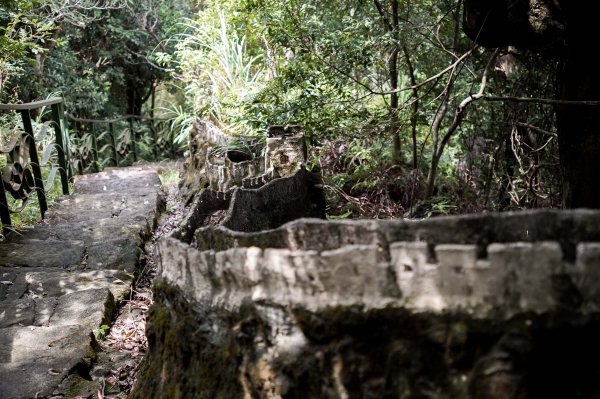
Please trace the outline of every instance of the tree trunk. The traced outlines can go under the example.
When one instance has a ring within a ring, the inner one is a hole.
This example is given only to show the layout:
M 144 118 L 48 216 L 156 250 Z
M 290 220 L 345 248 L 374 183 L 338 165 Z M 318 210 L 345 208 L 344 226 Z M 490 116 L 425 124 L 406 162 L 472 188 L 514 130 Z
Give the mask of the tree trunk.
M 600 101 L 600 78 L 597 71 L 597 64 L 590 60 L 594 50 L 593 44 L 597 36 L 597 16 L 600 11 L 600 2 L 577 2 L 570 0 L 515 0 L 497 0 L 490 2 L 475 0 L 464 0 L 465 9 L 463 29 L 467 35 L 480 44 L 489 47 L 500 47 L 510 45 L 539 52 L 545 56 L 560 60 L 561 65 L 557 77 L 558 99 L 576 101 L 587 100 Z M 587 105 L 557 105 L 557 126 L 561 167 L 563 174 L 563 206 L 569 208 L 600 208 L 600 163 L 598 158 L 600 154 L 600 107 Z
M 417 138 L 417 130 L 419 106 L 419 100 L 418 91 L 414 68 L 411 60 L 409 51 L 406 45 L 402 46 L 404 58 L 408 68 L 410 83 L 413 88 L 412 91 L 413 100 L 412 105 L 412 111 L 410 119 L 412 138 L 412 164 L 414 170 L 418 168 Z
M 557 126 L 561 166 L 563 173 L 563 206 L 569 208 L 600 208 L 600 106 L 558 106 L 557 111 Z M 586 53 L 571 55 L 568 60 L 564 62 L 558 75 L 559 89 L 559 98 L 569 100 L 600 100 L 600 79 L 597 69 L 597 64 L 590 61 Z
M 392 162 L 399 166 L 402 162 L 400 130 L 398 115 L 399 98 L 397 93 L 399 72 L 398 71 L 398 57 L 400 48 L 399 37 L 399 7 L 398 0 L 391 0 L 390 3 L 392 37 L 394 41 L 394 46 L 390 55 L 388 67 L 389 73 L 391 91 L 390 110 L 389 123 L 390 121 L 390 130 L 393 140 Z
M 433 138 L 432 147 L 432 157 L 427 177 L 427 182 L 425 198 L 429 198 L 433 195 L 435 187 L 435 180 L 437 172 L 437 168 L 442 152 L 440 148 L 440 131 L 442 123 L 447 111 L 449 100 L 449 91 L 452 89 L 448 86 L 445 90 L 446 90 L 442 95 L 442 102 L 436 113 L 431 129 Z

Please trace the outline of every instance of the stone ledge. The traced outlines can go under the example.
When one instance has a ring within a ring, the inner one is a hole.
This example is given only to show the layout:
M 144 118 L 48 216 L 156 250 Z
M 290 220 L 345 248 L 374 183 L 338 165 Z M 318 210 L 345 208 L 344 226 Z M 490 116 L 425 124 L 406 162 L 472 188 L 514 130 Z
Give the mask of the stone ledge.
M 237 231 L 226 226 L 210 226 L 200 228 L 196 234 L 199 248 L 221 250 L 237 246 L 257 246 L 263 248 L 272 247 L 311 250 L 334 249 L 344 245 L 359 244 L 387 245 L 392 242 L 403 241 L 414 241 L 427 242 L 430 249 L 429 257 L 436 257 L 431 248 L 438 244 L 456 244 L 477 245 L 477 257 L 486 257 L 487 247 L 491 243 L 555 241 L 559 243 L 566 261 L 574 261 L 577 245 L 581 242 L 600 242 L 600 212 L 591 210 L 536 210 L 530 211 L 499 213 L 490 213 L 441 217 L 417 221 L 405 220 L 378 221 L 374 220 L 355 220 L 329 221 L 317 219 L 298 219 L 277 228 L 255 232 Z
M 53 327 L 16 327 L 2 329 L 0 336 L 0 364 L 0 391 L 5 398 L 23 398 L 50 397 L 54 395 L 59 385 L 65 376 L 74 372 L 73 368 L 84 360 L 86 349 L 90 347 L 92 339 L 89 328 L 78 325 L 62 326 Z
M 438 260 L 430 259 L 428 244 L 423 242 L 393 242 L 388 248 L 376 245 L 346 245 L 336 249 L 320 251 L 249 247 L 240 247 L 219 251 L 200 251 L 172 238 L 164 238 L 157 243 L 161 260 L 159 275 L 185 292 L 189 299 L 199 302 L 209 302 L 235 308 L 245 301 L 270 302 L 286 306 L 300 306 L 313 311 L 339 305 L 361 305 L 371 309 L 393 306 L 419 312 L 433 312 L 440 313 L 465 312 L 479 318 L 498 316 L 509 318 L 519 313 L 533 312 L 539 314 L 564 309 L 563 290 L 571 290 L 580 300 L 571 310 L 587 313 L 600 307 L 599 292 L 586 272 L 600 268 L 599 254 L 600 243 L 583 243 L 578 246 L 578 257 L 576 263 L 564 262 L 561 249 L 557 242 L 518 243 L 492 243 L 487 248 L 488 258 L 478 259 L 476 245 L 437 244 L 434 248 Z

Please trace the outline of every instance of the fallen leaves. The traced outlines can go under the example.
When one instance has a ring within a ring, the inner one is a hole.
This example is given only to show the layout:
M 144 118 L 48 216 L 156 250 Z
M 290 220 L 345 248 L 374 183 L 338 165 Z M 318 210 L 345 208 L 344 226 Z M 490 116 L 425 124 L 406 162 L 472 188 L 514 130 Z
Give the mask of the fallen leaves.
M 149 346 L 145 335 L 146 315 L 152 303 L 153 297 L 151 288 L 153 280 L 156 274 L 156 264 L 154 250 L 156 241 L 176 228 L 185 215 L 187 210 L 177 196 L 177 188 L 175 184 L 167 193 L 166 200 L 169 211 L 163 216 L 155 230 L 151 240 L 145 244 L 145 264 L 140 276 L 136 282 L 135 287 L 129 300 L 121 302 L 117 318 L 112 324 L 110 330 L 101 342 L 107 352 L 115 351 L 121 354 L 126 354 L 120 360 L 110 364 L 108 374 L 103 377 L 102 388 L 97 394 L 99 399 L 107 399 L 118 392 L 129 393 L 135 384 L 138 368 Z
M 135 357 L 145 353 L 147 346 L 147 340 L 145 334 L 146 313 L 152 303 L 151 296 L 151 290 L 147 287 L 138 287 L 138 291 L 134 291 L 134 296 L 132 300 L 127 301 L 126 305 L 121 308 L 121 314 L 115 321 L 112 326 L 110 333 L 105 339 L 111 348 L 116 349 L 122 352 L 131 352 Z

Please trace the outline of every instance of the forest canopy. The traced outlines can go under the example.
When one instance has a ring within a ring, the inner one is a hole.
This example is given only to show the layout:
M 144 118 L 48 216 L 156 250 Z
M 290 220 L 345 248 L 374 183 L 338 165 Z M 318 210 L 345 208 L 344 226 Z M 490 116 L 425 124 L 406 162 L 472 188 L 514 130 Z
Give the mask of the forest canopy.
M 303 0 L 136 0 L 20 0 L 0 2 L 0 102 L 28 101 L 54 94 L 64 95 L 69 112 L 84 117 L 138 114 L 149 110 L 170 116 L 177 131 L 176 141 L 184 144 L 197 119 L 209 119 L 234 137 L 263 137 L 268 125 L 302 125 L 310 144 L 308 167 L 323 171 L 331 217 L 424 217 L 442 214 L 561 206 L 562 175 L 559 160 L 555 107 L 552 103 L 504 101 L 511 98 L 554 98 L 558 60 L 508 45 L 493 49 L 482 48 L 463 33 L 463 2 L 458 0 L 326 0 L 318 2 Z

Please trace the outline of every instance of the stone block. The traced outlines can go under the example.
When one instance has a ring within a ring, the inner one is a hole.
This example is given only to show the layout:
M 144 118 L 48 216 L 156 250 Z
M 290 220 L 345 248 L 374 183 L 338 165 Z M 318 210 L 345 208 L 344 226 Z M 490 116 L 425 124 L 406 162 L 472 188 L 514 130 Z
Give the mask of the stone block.
M 214 276 L 215 264 L 215 251 L 199 251 L 193 248 L 188 248 L 187 253 L 187 261 L 188 266 L 187 273 L 188 275 L 187 280 L 189 288 L 184 291 L 190 298 L 199 301 L 210 299 L 214 292 L 220 289 L 222 283 Z
M 600 310 L 600 242 L 591 242 L 587 243 L 578 243 L 576 251 L 576 255 L 575 270 L 573 278 L 576 286 L 579 290 L 587 306 L 595 310 Z
M 141 254 L 141 250 L 137 247 L 135 242 L 132 242 L 128 239 L 117 238 L 115 239 L 107 239 L 101 242 L 95 243 L 87 248 L 87 259 L 85 265 L 86 269 L 97 270 L 105 270 L 110 269 L 124 271 L 132 274 L 138 266 L 139 258 Z
M 55 308 L 49 320 L 49 325 L 53 327 L 59 326 L 78 325 L 84 326 L 90 330 L 99 327 L 102 323 L 107 323 L 112 315 L 112 311 L 116 308 L 114 298 L 109 290 L 105 289 L 90 289 L 75 292 L 59 297 Z
M 83 253 L 84 245 L 83 241 L 40 240 L 28 239 L 15 243 L 10 242 L 0 245 L 0 266 L 5 266 L 63 268 L 79 265 Z
M 427 242 L 395 242 L 390 244 L 389 248 L 390 252 L 391 264 L 396 276 L 398 286 L 401 292 L 402 297 L 407 298 L 420 295 L 417 281 L 421 279 L 427 262 L 428 254 Z
M 84 357 L 90 352 L 90 330 L 80 325 L 51 327 L 17 327 L 5 328 L 0 331 L 0 392 L 1 398 L 21 398 L 52 397 L 59 384 Z
M 321 252 L 319 263 L 319 279 L 325 291 L 331 298 L 333 303 L 346 304 L 375 303 L 381 299 L 381 293 L 387 284 L 388 275 L 386 263 L 377 262 L 379 249 L 377 245 L 348 245 L 338 249 Z
M 262 251 L 257 248 L 233 248 L 225 251 L 217 252 L 215 256 L 215 279 L 223 283 L 224 288 L 232 291 L 245 290 L 259 283 L 261 279 L 258 266 L 260 262 L 257 259 L 260 255 Z
M 254 299 L 256 300 L 272 298 L 276 298 L 285 304 L 302 298 L 301 287 L 297 286 L 294 266 L 290 250 L 286 249 L 266 249 L 264 252 L 263 263 L 264 261 L 261 287 L 254 293 Z
M 190 298 L 196 297 L 195 292 L 198 289 L 211 293 L 211 284 L 207 266 L 201 262 L 202 258 L 195 249 L 184 243 L 172 237 L 162 237 L 156 244 L 157 251 L 159 255 L 158 270 L 158 276 L 168 280 L 171 284 L 181 288 L 182 292 L 189 293 Z M 193 253 L 193 259 L 191 262 L 188 255 Z M 201 270 L 207 271 L 203 274 Z M 195 269 L 193 274 L 192 269 Z
M 445 298 L 450 307 L 463 307 L 472 303 L 473 288 L 475 281 L 473 281 L 474 275 L 472 271 L 476 267 L 477 257 L 477 247 L 473 245 L 443 244 L 435 246 L 435 251 L 438 263 L 439 282 L 440 292 Z
M 253 300 L 276 298 L 283 303 L 290 304 L 304 303 L 306 301 L 310 302 L 312 306 L 317 306 L 318 301 L 324 289 L 319 277 L 318 253 L 314 251 L 292 251 L 285 249 L 265 249 L 263 259 L 264 265 L 262 275 L 262 284 L 258 284 L 253 294 Z
M 40 327 L 49 327 L 50 320 L 53 315 L 58 302 L 58 299 L 55 297 L 43 297 L 34 299 L 35 303 L 35 316 L 34 320 L 33 325 Z
M 119 270 L 93 270 L 73 272 L 62 270 L 50 271 L 46 272 L 42 270 L 38 269 L 35 271 L 24 273 L 24 280 L 28 286 L 26 294 L 36 298 L 45 298 L 58 297 L 79 291 L 100 288 L 109 289 L 115 298 L 122 299 L 128 296 L 130 292 L 129 284 L 133 281 L 133 275 Z
M 274 177 L 286 177 L 291 176 L 297 172 L 305 161 L 305 149 L 304 135 L 302 129 L 297 126 L 286 128 L 279 126 L 271 126 L 269 129 L 269 136 L 266 141 L 265 162 L 265 171 L 271 170 Z
M 504 306 L 510 311 L 531 311 L 541 313 L 552 310 L 557 304 L 554 295 L 552 278 L 563 271 L 562 258 L 562 252 L 558 242 L 492 244 L 488 246 L 488 254 L 491 268 L 494 272 L 498 272 L 497 278 L 504 276 L 504 289 L 498 293 L 505 292 L 505 296 L 499 296 L 499 305 Z
M 503 270 L 496 268 L 491 268 L 489 260 L 477 260 L 475 267 L 467 270 L 469 277 L 471 293 L 469 304 L 483 310 L 488 310 L 493 307 L 498 305 L 500 301 L 497 299 L 502 297 L 505 284 L 505 274 Z
M 36 305 L 33 299 L 29 298 L 21 298 L 23 299 L 2 302 L 2 307 L 0 310 L 0 328 L 3 328 L 19 326 L 30 326 L 34 324 Z

